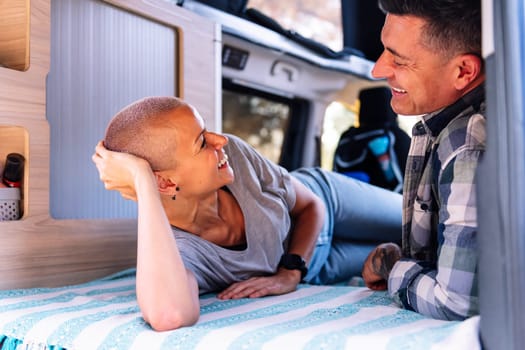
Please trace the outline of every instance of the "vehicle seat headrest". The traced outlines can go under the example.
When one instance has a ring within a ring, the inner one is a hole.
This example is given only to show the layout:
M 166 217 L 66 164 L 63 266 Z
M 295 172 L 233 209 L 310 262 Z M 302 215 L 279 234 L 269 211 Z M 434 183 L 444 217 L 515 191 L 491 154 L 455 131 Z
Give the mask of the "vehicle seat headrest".
M 387 87 L 375 87 L 371 88 L 367 88 L 360 91 L 359 96 L 360 103 L 359 120 L 360 127 L 382 127 L 395 124 L 397 119 L 397 114 L 392 109 L 390 103 L 392 95 L 390 89 Z

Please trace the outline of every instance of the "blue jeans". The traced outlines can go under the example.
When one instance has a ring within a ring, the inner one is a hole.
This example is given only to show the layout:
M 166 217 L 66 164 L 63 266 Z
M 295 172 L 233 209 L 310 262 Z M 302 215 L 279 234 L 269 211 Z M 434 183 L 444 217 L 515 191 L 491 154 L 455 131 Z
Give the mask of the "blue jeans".
M 395 242 L 399 244 L 401 240 L 402 195 L 360 181 L 335 172 L 327 171 L 320 168 L 301 168 L 290 173 L 325 201 L 327 211 L 326 221 L 318 239 L 305 281 L 314 284 L 330 284 L 348 280 L 354 276 L 360 276 L 364 261 L 371 250 L 380 243 L 387 242 Z

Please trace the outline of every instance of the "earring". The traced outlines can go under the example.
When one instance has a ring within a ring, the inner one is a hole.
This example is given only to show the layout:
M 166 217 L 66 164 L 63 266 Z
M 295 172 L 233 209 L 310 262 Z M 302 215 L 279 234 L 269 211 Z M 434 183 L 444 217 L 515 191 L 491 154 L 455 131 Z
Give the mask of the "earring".
M 174 194 L 171 199 L 174 200 L 176 200 L 176 194 Z M 181 189 L 177 186 L 175 189 L 177 192 Z

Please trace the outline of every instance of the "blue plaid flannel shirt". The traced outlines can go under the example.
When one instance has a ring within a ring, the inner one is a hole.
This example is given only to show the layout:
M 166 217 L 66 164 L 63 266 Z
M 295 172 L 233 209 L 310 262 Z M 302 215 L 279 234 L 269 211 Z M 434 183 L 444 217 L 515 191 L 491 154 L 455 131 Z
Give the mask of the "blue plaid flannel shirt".
M 480 85 L 451 106 L 423 117 L 413 128 L 413 135 L 406 168 L 403 192 L 403 258 L 395 264 L 389 276 L 388 284 L 389 292 L 399 304 L 406 308 L 437 319 L 460 320 L 479 313 L 477 282 L 477 222 L 475 186 L 476 168 L 485 148 L 485 95 L 484 86 Z

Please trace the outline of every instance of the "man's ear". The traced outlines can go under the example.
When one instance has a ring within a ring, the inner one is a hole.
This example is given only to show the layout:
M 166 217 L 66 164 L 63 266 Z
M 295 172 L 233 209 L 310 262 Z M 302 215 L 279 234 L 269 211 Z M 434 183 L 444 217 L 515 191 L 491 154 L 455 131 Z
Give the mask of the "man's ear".
M 176 194 L 177 190 L 176 191 L 177 185 L 177 184 L 163 174 L 158 172 L 154 172 L 154 175 L 156 179 L 157 183 L 158 191 L 163 195 L 167 195 L 172 196 Z
M 456 68 L 457 66 L 455 81 L 455 88 L 458 90 L 463 90 L 469 87 L 471 83 L 479 79 L 482 75 L 482 67 L 483 63 L 481 58 L 473 54 L 464 54 L 456 57 Z

